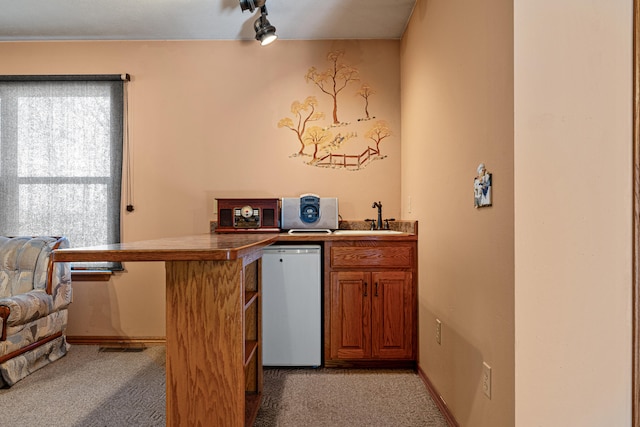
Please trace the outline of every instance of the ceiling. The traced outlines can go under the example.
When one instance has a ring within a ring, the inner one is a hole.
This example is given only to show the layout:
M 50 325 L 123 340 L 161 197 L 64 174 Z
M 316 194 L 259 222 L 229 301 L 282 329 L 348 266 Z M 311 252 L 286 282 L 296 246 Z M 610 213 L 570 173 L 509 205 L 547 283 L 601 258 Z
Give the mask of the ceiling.
M 253 24 L 259 12 L 240 11 L 239 0 L 7 0 L 0 0 L 0 41 L 43 40 L 253 40 L 255 35 Z M 415 4 L 416 0 L 267 0 L 268 19 L 276 28 L 279 39 L 302 40 L 329 39 L 401 39 Z

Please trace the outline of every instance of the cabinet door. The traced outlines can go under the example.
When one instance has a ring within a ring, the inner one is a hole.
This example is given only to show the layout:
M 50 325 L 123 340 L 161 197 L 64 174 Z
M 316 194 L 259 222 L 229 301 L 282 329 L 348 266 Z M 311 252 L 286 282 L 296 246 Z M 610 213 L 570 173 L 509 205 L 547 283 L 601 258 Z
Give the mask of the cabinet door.
M 372 273 L 372 354 L 374 358 L 389 359 L 401 359 L 413 357 L 414 299 L 412 281 L 412 276 L 410 272 L 391 271 L 389 272 L 378 272 Z
M 366 272 L 331 272 L 331 358 L 356 359 L 369 358 L 371 353 L 371 274 Z

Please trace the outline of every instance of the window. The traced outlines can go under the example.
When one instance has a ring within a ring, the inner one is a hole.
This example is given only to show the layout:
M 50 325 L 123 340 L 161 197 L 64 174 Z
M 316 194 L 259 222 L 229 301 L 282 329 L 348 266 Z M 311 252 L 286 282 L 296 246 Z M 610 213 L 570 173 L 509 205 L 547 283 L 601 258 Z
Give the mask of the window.
M 120 210 L 123 133 L 124 81 L 118 76 L 0 76 L 0 235 L 66 235 L 73 247 L 90 246 L 120 242 Z M 73 269 L 121 269 L 119 263 L 74 263 Z

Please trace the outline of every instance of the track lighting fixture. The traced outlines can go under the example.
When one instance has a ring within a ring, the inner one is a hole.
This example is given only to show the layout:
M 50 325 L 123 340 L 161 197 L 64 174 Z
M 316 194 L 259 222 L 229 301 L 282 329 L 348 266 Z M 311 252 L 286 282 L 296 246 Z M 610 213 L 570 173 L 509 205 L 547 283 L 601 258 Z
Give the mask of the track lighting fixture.
M 262 46 L 268 45 L 277 39 L 277 35 L 275 34 L 276 28 L 272 25 L 270 23 L 267 18 L 266 6 L 262 6 L 261 10 L 261 14 L 259 18 L 254 22 L 254 27 L 256 34 L 255 38 L 260 42 Z
M 254 12 L 255 9 L 261 7 L 265 5 L 266 0 L 239 0 L 241 9 L 244 13 L 245 10 L 249 10 L 250 12 Z
M 260 15 L 254 23 L 254 29 L 256 33 L 255 39 L 260 42 L 262 46 L 268 45 L 277 39 L 277 35 L 275 34 L 276 28 L 271 24 L 267 18 L 268 12 L 265 4 L 267 0 L 239 0 L 241 9 L 243 11 L 248 10 L 252 13 L 256 8 L 260 8 Z

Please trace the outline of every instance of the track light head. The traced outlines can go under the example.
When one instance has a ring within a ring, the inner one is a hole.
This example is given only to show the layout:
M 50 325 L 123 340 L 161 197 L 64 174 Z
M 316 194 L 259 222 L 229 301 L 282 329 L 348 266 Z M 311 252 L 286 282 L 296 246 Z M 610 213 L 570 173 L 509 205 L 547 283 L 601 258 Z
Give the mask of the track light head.
M 248 10 L 252 13 L 256 8 L 260 8 L 260 15 L 254 23 L 254 29 L 256 34 L 255 38 L 260 42 L 262 46 L 268 45 L 277 39 L 277 35 L 275 33 L 276 29 L 267 19 L 268 12 L 265 4 L 267 0 L 239 0 L 240 6 L 242 11 Z
M 275 34 L 276 28 L 272 25 L 270 23 L 266 17 L 266 13 L 263 12 L 258 19 L 254 22 L 254 27 L 256 34 L 255 38 L 260 42 L 262 46 L 268 45 L 277 39 L 277 35 Z
M 268 13 L 267 10 L 267 6 L 263 5 L 260 9 L 260 15 L 253 24 L 253 29 L 256 30 L 256 38 L 260 43 L 260 45 L 265 46 L 274 42 L 278 37 L 276 34 L 276 28 L 271 24 L 267 18 Z

